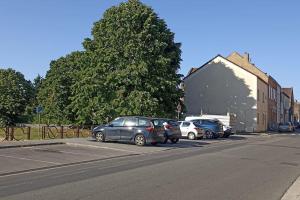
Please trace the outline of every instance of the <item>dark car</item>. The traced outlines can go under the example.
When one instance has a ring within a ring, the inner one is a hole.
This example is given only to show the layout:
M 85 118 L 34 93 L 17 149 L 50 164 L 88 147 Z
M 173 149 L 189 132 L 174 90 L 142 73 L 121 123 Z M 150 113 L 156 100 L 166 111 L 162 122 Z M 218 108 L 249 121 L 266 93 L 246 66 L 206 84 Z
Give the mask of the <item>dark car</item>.
M 154 119 L 153 121 L 155 126 L 163 127 L 165 131 L 165 139 L 164 143 L 167 143 L 168 139 L 169 140 L 173 143 L 177 143 L 181 137 L 181 133 L 179 124 L 176 120 L 170 119 L 166 119 L 162 118 L 160 119 Z
M 200 128 L 204 129 L 205 133 L 204 135 L 207 139 L 211 139 L 221 137 L 223 137 L 224 132 L 223 131 L 223 126 L 221 122 L 217 120 L 203 119 L 198 119 L 194 120 L 190 120 L 193 122 L 197 124 Z
M 114 120 L 108 124 L 102 126 L 98 126 L 92 130 L 92 135 L 96 140 L 101 142 L 110 141 L 126 141 L 133 142 L 137 145 L 142 146 L 146 144 L 150 144 L 154 145 L 158 143 L 163 143 L 165 140 L 165 132 L 164 127 L 160 126 L 156 126 L 156 120 L 152 118 L 137 116 L 129 116 L 125 117 L 119 117 Z
M 291 122 L 286 122 L 288 123 L 280 123 L 278 129 L 279 132 L 293 132 L 295 131 L 295 127 L 294 126 Z

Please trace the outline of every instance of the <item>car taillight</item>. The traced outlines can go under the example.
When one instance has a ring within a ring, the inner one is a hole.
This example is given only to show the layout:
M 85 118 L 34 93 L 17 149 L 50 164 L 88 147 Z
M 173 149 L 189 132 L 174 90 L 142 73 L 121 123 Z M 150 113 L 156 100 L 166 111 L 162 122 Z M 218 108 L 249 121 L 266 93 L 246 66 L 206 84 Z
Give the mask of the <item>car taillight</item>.
M 172 127 L 172 126 L 168 124 L 166 125 L 165 126 L 166 129 L 171 129 Z
M 155 132 L 154 131 L 154 127 L 150 126 L 151 127 L 148 127 L 145 129 L 151 133 Z
M 201 128 L 195 128 L 196 131 L 199 132 L 201 131 Z

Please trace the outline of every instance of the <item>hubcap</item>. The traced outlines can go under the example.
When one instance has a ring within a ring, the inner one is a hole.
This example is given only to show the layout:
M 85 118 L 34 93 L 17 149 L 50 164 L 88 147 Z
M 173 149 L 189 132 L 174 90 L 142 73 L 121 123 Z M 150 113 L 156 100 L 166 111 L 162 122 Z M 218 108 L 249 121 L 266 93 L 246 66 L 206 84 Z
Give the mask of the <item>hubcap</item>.
M 144 144 L 144 140 L 143 136 L 137 136 L 136 141 L 137 144 L 139 145 L 143 145 Z
M 96 138 L 98 141 L 102 141 L 103 139 L 103 134 L 99 133 L 97 133 Z
M 189 135 L 189 139 L 192 140 L 196 139 L 195 138 L 194 134 L 190 133 Z

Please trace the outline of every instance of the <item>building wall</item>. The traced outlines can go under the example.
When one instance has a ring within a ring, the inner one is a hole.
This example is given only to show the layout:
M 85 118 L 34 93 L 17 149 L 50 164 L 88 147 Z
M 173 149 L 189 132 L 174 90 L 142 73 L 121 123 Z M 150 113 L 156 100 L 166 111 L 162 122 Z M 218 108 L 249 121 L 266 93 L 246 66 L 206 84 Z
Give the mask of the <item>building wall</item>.
M 258 77 L 257 82 L 257 122 L 257 130 L 255 131 L 261 132 L 266 131 L 268 126 L 268 85 L 260 79 Z
M 296 101 L 295 100 L 294 109 L 294 114 L 295 120 L 296 122 L 300 122 L 300 102 Z
M 277 123 L 278 125 L 281 121 L 282 123 L 281 116 L 282 116 L 281 113 L 281 109 L 282 111 L 281 106 L 281 88 L 279 84 L 277 84 Z
M 271 130 L 276 130 L 278 125 L 277 122 L 277 84 L 278 86 L 277 82 L 270 77 L 269 78 L 268 85 L 269 83 L 268 90 L 268 129 Z
M 229 61 L 219 56 L 214 59 L 189 76 L 184 79 L 184 86 L 185 96 L 184 101 L 187 111 L 187 115 L 213 114 L 220 115 L 226 115 L 228 112 L 236 115 L 236 124 L 235 131 L 245 131 L 250 132 L 257 131 L 257 89 L 258 82 L 257 77 Z M 265 86 L 261 86 L 261 91 L 264 91 L 267 95 L 267 89 Z M 267 108 L 263 111 L 267 113 Z
M 289 122 L 289 117 L 290 103 L 290 99 L 283 93 L 282 92 L 282 97 L 283 113 L 283 123 Z

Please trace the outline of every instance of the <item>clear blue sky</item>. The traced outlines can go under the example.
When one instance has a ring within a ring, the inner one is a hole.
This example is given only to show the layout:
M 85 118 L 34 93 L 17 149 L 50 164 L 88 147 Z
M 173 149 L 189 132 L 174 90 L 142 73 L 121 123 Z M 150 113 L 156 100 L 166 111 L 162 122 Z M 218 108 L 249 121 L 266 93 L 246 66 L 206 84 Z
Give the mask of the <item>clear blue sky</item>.
M 199 66 L 218 54 L 226 56 L 235 50 L 241 53 L 249 52 L 253 62 L 263 70 L 274 77 L 284 87 L 294 86 L 295 96 L 300 100 L 300 65 L 299 61 L 300 55 L 300 1 L 296 0 L 250 0 L 174 0 L 170 1 L 154 0 L 141 0 L 156 11 L 160 17 L 164 19 L 170 28 L 176 35 L 176 41 L 182 42 L 182 57 L 181 72 L 185 75 L 191 66 Z M 40 73 L 43 77 L 49 68 L 49 62 L 73 51 L 82 49 L 81 43 L 85 37 L 89 37 L 93 23 L 101 18 L 104 11 L 112 5 L 117 5 L 121 0 L 8 0 L 0 0 L 0 68 L 11 67 L 23 73 L 27 79 L 32 79 Z

